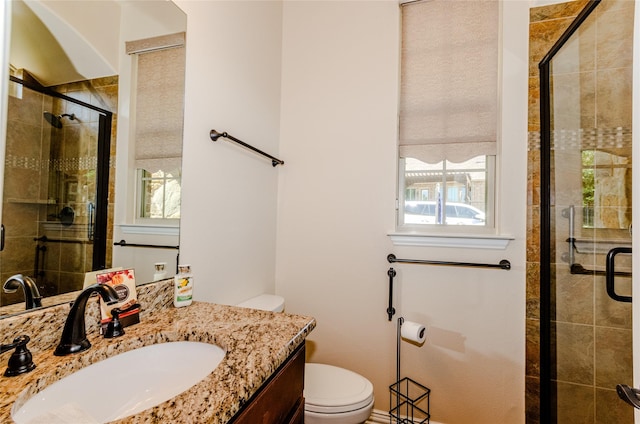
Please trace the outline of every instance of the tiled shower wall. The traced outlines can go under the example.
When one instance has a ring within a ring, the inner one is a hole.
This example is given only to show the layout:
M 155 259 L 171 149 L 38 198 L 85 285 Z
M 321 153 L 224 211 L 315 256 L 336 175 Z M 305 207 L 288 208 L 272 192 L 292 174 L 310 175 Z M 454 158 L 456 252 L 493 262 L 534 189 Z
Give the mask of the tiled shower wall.
M 558 258 L 555 276 L 556 286 L 552 287 L 554 312 L 552 337 L 560 340 L 554 352 L 558 365 L 552 376 L 559 381 L 556 393 L 558 423 L 633 423 L 633 410 L 617 398 L 614 388 L 617 383 L 631 382 L 631 318 L 629 305 L 611 301 L 606 295 L 604 277 L 572 275 L 560 255 L 568 250 L 568 221 L 560 213 L 570 204 L 581 205 L 579 148 L 572 152 L 553 151 L 556 163 L 562 160 L 563 170 L 555 169 L 557 179 L 578 181 L 576 191 L 565 188 L 554 191 L 552 217 L 556 230 L 557 252 L 552 252 L 552 257 Z M 539 81 L 538 63 L 586 4 L 585 0 L 576 1 L 531 9 L 530 22 L 528 186 L 527 295 L 526 423 L 540 423 L 539 398 L 539 335 L 540 206 Z M 623 90 L 630 90 L 630 61 L 633 24 L 628 17 L 633 16 L 633 2 L 603 0 L 589 19 L 599 19 L 597 24 L 581 35 L 580 50 L 588 46 L 590 58 L 584 59 L 581 55 L 580 73 L 576 80 L 580 81 L 580 122 L 581 130 L 596 127 L 629 127 L 630 108 L 619 104 L 597 104 L 603 93 L 617 92 L 629 98 Z M 602 266 L 603 254 L 591 256 L 588 267 Z M 555 98 L 554 104 L 557 109 L 563 99 Z M 617 121 L 622 117 L 623 122 L 610 122 L 613 115 Z M 553 81 L 559 85 L 561 77 L 556 76 Z
M 35 238 L 45 235 L 51 238 L 86 238 L 87 202 L 86 193 L 96 190 L 89 182 L 96 162 L 97 113 L 69 102 L 47 96 L 26 88 L 20 90 L 15 83 L 11 83 L 14 96 L 9 97 L 3 204 L 3 223 L 6 228 L 6 248 L 0 254 L 0 277 L 2 281 L 15 274 L 34 275 L 36 247 Z M 47 296 L 78 290 L 82 287 L 84 272 L 91 270 L 92 244 L 65 244 L 47 243 L 46 260 L 40 267 L 45 269 L 45 279 L 38 283 L 41 294 Z M 55 91 L 114 112 L 114 119 L 112 124 L 111 163 L 115 157 L 115 145 L 118 80 L 115 76 L 53 87 Z M 63 128 L 55 131 L 43 118 L 44 110 L 55 114 L 76 113 L 78 120 L 63 119 Z M 71 206 L 76 213 L 75 222 L 81 230 L 74 231 L 75 226 L 62 226 L 57 218 L 64 205 Z M 66 176 L 66 181 L 61 181 L 65 194 L 58 204 L 53 204 L 57 189 L 51 186 L 51 172 Z M 0 290 L 0 306 L 23 301 L 22 293 L 7 294 Z M 115 175 L 110 171 L 109 192 L 109 216 L 112 220 Z M 112 230 L 113 226 L 110 220 L 107 235 L 107 264 L 111 264 Z M 92 143 L 79 143 L 79 140 L 89 138 Z

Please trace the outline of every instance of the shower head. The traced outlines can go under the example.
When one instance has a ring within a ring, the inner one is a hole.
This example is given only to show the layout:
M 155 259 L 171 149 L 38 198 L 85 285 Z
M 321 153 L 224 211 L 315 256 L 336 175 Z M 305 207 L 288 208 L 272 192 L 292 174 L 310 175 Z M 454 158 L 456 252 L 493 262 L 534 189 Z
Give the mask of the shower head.
M 67 117 L 71 120 L 75 120 L 76 119 L 74 114 L 69 114 L 55 115 L 49 112 L 44 112 L 44 117 L 46 121 L 54 127 L 59 129 L 62 128 L 62 119 L 63 117 Z

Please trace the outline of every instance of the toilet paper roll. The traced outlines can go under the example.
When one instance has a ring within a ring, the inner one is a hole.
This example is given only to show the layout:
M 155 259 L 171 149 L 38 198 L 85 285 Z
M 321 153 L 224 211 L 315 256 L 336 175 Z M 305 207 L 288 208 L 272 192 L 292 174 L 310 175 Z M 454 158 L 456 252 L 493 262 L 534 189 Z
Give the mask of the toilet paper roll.
M 422 324 L 414 322 L 408 321 L 404 321 L 401 327 L 401 337 L 404 339 L 421 344 L 425 342 L 426 336 L 426 329 Z

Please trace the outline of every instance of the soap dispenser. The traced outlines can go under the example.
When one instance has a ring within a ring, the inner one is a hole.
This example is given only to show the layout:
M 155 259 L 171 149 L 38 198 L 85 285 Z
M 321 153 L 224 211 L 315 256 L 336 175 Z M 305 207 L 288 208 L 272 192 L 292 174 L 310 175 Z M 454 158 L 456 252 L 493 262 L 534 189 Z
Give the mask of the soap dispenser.
M 174 277 L 174 307 L 180 307 L 187 306 L 192 303 L 193 287 L 193 277 L 191 273 L 191 265 L 178 265 L 178 273 Z

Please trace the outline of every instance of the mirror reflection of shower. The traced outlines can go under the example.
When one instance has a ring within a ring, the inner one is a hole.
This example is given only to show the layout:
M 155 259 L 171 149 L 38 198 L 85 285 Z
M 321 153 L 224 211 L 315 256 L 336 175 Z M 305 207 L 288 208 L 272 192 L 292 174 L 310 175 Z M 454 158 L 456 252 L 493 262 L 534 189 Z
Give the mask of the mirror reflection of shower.
M 62 118 L 66 117 L 70 119 L 70 120 L 74 120 L 76 119 L 75 114 L 69 114 L 65 113 L 60 115 L 54 115 L 53 113 L 45 111 L 44 113 L 44 117 L 46 121 L 54 127 L 60 129 L 61 129 L 63 125 L 62 122 Z
M 107 229 L 110 159 L 111 153 L 111 112 L 103 109 L 104 99 L 93 99 L 103 82 L 94 80 L 42 89 L 12 76 L 10 86 L 20 86 L 9 99 L 2 220 L 7 230 L 7 243 L 4 251 L 0 252 L 0 277 L 21 274 L 32 278 L 43 297 L 79 290 L 83 287 L 85 272 L 104 268 L 110 264 L 111 243 L 107 242 Z M 11 294 L 2 292 L 1 306 L 23 301 L 19 293 Z M 99 100 L 100 107 L 93 105 L 93 100 Z

